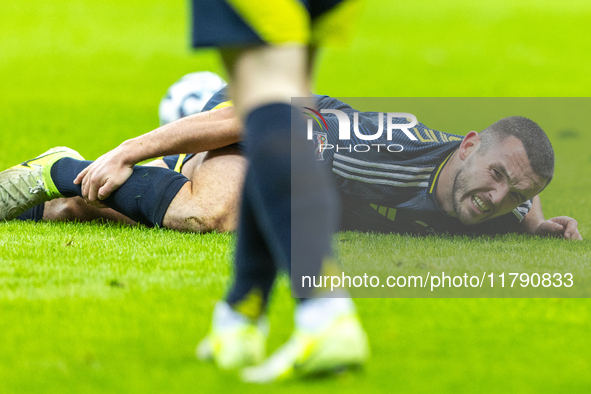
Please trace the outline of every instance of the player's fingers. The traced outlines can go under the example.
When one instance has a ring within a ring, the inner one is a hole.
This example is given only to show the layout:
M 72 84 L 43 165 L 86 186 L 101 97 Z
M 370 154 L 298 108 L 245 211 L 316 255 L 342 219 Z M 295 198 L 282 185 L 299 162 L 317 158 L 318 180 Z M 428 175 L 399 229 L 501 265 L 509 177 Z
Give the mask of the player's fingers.
M 576 220 L 571 218 L 567 223 L 566 228 L 564 232 L 564 237 L 567 239 L 571 240 L 575 240 L 582 239 L 577 229 L 578 223 Z
M 94 171 L 90 171 L 84 178 L 82 181 L 82 196 L 89 204 L 90 200 L 91 188 L 93 184 L 93 180 L 95 177 Z
M 578 241 L 582 240 L 582 237 L 577 229 L 574 230 L 574 231 L 567 236 L 565 232 L 565 239 L 571 240 L 574 241 Z
M 577 229 L 578 223 L 575 219 L 570 218 L 565 224 L 566 224 L 565 235 L 568 233 L 574 232 Z
M 83 178 L 81 180 L 81 185 L 82 197 L 89 203 L 89 196 L 91 184 L 93 179 L 96 178 L 96 162 L 91 164 L 91 165 L 87 167 L 81 172 L 79 176 L 83 174 Z
M 80 184 L 88 172 L 90 166 L 84 169 L 78 174 L 73 183 L 77 185 Z
M 99 200 L 103 200 L 109 197 L 112 192 L 119 187 L 117 186 L 115 182 L 114 182 L 109 179 L 108 179 L 106 183 L 98 189 L 97 195 L 98 199 Z
M 95 206 L 98 206 L 98 199 L 97 195 L 98 193 L 98 189 L 102 184 L 103 183 L 93 178 L 91 178 L 88 183 L 89 184 L 88 189 L 88 193 L 87 198 L 88 202 Z
M 88 175 L 87 175 L 82 179 L 81 184 L 81 189 L 82 197 L 87 203 L 88 201 L 88 194 L 89 180 L 90 176 Z
M 551 221 L 546 221 L 541 223 L 538 229 L 538 234 L 541 235 L 561 235 L 564 228 L 562 225 L 555 223 Z

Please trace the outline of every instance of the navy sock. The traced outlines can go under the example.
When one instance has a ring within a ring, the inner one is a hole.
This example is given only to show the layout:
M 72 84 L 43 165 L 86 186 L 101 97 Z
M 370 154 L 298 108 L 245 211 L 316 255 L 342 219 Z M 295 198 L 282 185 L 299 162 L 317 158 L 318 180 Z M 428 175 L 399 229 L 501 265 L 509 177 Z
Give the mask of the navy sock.
M 150 226 L 161 226 L 165 213 L 173 199 L 184 184 L 189 181 L 186 177 L 169 169 L 144 166 L 135 166 L 133 173 L 127 181 L 104 201 L 107 206 L 125 215 L 135 221 Z M 81 161 L 70 158 L 64 158 L 57 161 L 51 168 L 51 176 L 59 192 L 66 197 L 81 196 L 81 186 L 73 184 L 73 181 L 82 170 L 93 162 L 87 161 Z
M 27 220 L 32 220 L 37 222 L 42 220 L 44 211 L 44 207 L 45 205 L 46 204 L 42 203 L 24 212 L 15 218 L 18 220 L 26 221 Z
M 312 144 L 305 139 L 305 124 L 298 110 L 287 104 L 270 104 L 254 110 L 249 116 L 246 123 L 247 137 L 246 145 L 250 163 L 244 189 L 243 205 L 236 256 L 236 275 L 234 285 L 227 300 L 231 303 L 240 298 L 240 292 L 245 296 L 244 290 L 254 287 L 265 289 L 275 276 L 276 269 L 280 267 L 290 271 L 294 266 L 298 269 L 292 274 L 293 289 L 298 296 L 305 298 L 308 294 L 307 289 L 301 289 L 301 275 L 317 275 L 324 259 L 331 256 L 332 233 L 336 227 L 337 205 L 329 181 L 316 161 Z M 292 121 L 294 130 L 303 130 L 291 140 Z M 244 204 L 248 205 L 251 215 L 245 208 Z M 269 274 L 260 274 L 263 270 Z M 258 231 L 258 242 L 255 236 Z M 264 294 L 266 300 L 269 294 Z
M 65 197 L 70 197 L 81 196 L 81 185 L 75 185 L 73 182 L 77 175 L 92 163 L 92 161 L 81 161 L 66 157 L 59 160 L 51 166 L 51 177 L 58 191 Z
M 302 276 L 312 276 L 321 275 L 324 268 L 335 269 L 324 265 L 325 263 L 334 264 L 332 247 L 333 235 L 338 227 L 340 211 L 340 199 L 329 167 L 324 162 L 318 161 L 314 149 L 314 142 L 306 139 L 306 126 L 300 112 L 292 113 L 291 156 L 291 267 L 292 293 L 300 299 L 310 297 L 313 289 L 302 287 Z
M 250 198 L 248 193 L 244 193 L 241 204 L 241 214 L 238 231 L 240 235 L 238 239 L 238 244 L 237 249 L 242 251 L 236 255 L 235 274 L 235 279 L 226 300 L 229 304 L 233 306 L 243 300 L 248 299 L 247 294 L 255 294 L 259 290 L 261 295 L 260 304 L 250 308 L 255 309 L 250 317 L 255 318 L 263 312 L 267 303 L 276 275 L 276 268 L 271 257 L 270 252 L 266 246 L 263 236 L 257 226 L 253 226 L 256 220 L 250 202 Z M 245 182 L 248 184 L 248 177 Z

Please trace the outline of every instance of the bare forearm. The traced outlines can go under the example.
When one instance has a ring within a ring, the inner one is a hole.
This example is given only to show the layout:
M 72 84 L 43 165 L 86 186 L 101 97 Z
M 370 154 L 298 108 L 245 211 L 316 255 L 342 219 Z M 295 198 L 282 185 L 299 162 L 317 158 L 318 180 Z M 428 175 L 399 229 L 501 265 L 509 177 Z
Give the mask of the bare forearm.
M 122 156 L 123 161 L 129 163 L 135 163 L 156 157 L 184 153 L 196 153 L 220 148 L 240 141 L 242 136 L 242 127 L 235 115 L 232 106 L 218 110 L 210 111 L 186 117 L 140 136 L 123 142 L 117 149 Z

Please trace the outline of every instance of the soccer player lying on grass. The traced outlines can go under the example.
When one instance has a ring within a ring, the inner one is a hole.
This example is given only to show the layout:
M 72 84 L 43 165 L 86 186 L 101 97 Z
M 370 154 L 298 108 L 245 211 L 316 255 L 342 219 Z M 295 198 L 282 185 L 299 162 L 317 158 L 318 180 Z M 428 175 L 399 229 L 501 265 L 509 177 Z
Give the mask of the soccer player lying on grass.
M 106 187 L 117 187 L 123 184 L 105 203 L 93 205 L 87 203 L 73 191 L 81 188 L 71 183 L 81 170 L 70 166 L 81 165 L 84 169 L 90 162 L 83 164 L 75 161 L 61 160 L 52 167 L 50 181 L 46 183 L 55 192 L 48 196 L 33 192 L 30 196 L 39 204 L 17 217 L 21 219 L 56 221 L 67 220 L 90 221 L 96 219 L 104 219 L 132 224 L 138 223 L 189 232 L 232 231 L 236 228 L 240 195 L 246 166 L 246 162 L 237 143 L 241 135 L 240 126 L 234 115 L 233 108 L 229 107 L 190 116 L 168 125 L 164 125 L 153 132 L 125 142 L 118 148 L 108 153 L 94 163 L 98 164 L 116 159 L 123 173 L 112 174 Z M 55 157 L 80 157 L 74 151 L 62 148 L 53 148 L 58 153 L 41 155 L 40 161 Z M 135 163 L 153 158 L 151 153 L 155 148 L 165 156 L 138 167 L 124 165 L 128 159 Z M 9 211 L 0 194 L 0 217 L 8 219 L 14 216 L 17 211 Z M 133 158 L 123 157 L 121 150 L 133 154 Z M 37 161 L 33 160 L 21 165 L 34 167 Z M 2 186 L 7 185 L 3 176 L 6 172 L 0 175 Z M 196 152 L 189 155 L 181 154 L 172 155 L 178 152 Z M 64 192 L 65 200 L 55 188 Z M 124 183 L 126 177 L 133 173 L 132 177 Z M 107 204 L 115 209 L 103 208 Z M 11 205 L 10 209 L 21 209 Z
M 563 216 L 545 220 L 538 195 L 553 178 L 554 154 L 547 136 L 534 121 L 520 117 L 504 118 L 479 133 L 472 131 L 464 137 L 429 129 L 421 123 L 411 130 L 418 138 L 412 141 L 398 129 L 390 142 L 384 136 L 367 152 L 361 152 L 362 140 L 339 141 L 336 115 L 324 114 L 328 130 L 314 130 L 314 134 L 326 136 L 323 149 L 317 145 L 317 157 L 331 167 L 343 207 L 342 229 L 349 230 L 430 234 L 494 234 L 512 232 L 560 236 L 570 240 L 582 240 L 575 219 Z M 202 113 L 190 116 L 123 143 L 91 164 L 71 150 L 61 148 L 0 173 L 0 219 L 13 219 L 31 206 L 37 206 L 21 215 L 20 219 L 51 220 L 88 220 L 103 218 L 130 223 L 136 222 L 183 231 L 229 231 L 235 229 L 238 203 L 246 161 L 240 153 L 241 128 L 221 91 L 209 101 Z M 318 96 L 317 108 L 337 109 L 350 114 L 355 111 L 345 103 L 326 96 Z M 362 133 L 374 135 L 378 113 L 359 113 L 359 128 Z M 200 152 L 194 155 L 167 156 L 146 166 L 133 166 L 138 162 L 162 155 L 172 155 L 181 152 Z M 91 203 L 113 209 L 99 209 L 84 202 L 81 196 Z M 90 170 L 87 182 L 80 182 Z

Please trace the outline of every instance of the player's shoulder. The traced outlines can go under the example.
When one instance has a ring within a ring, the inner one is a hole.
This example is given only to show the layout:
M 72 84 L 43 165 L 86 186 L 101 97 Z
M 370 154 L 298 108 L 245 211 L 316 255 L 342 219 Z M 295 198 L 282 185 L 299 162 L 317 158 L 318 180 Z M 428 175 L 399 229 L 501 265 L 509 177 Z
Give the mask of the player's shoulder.
M 344 111 L 353 111 L 353 108 L 348 104 L 342 101 L 332 97 L 326 95 L 322 95 L 314 94 L 313 97 L 315 100 L 315 106 L 318 110 L 327 109 L 334 109 Z
M 229 96 L 228 87 L 227 85 L 226 85 L 212 96 L 210 99 L 205 105 L 202 110 L 202 112 L 208 111 L 213 109 L 223 103 L 230 100 Z
M 407 160 L 425 160 L 429 162 L 433 161 L 436 162 L 445 157 L 459 146 L 464 137 L 460 135 L 444 132 L 427 126 L 421 122 L 417 122 L 416 126 L 407 129 L 408 133 L 403 134 L 399 131 L 394 138 L 397 143 L 401 144 L 405 148 L 401 151 L 401 155 Z M 403 119 L 399 122 L 405 123 L 406 119 Z

